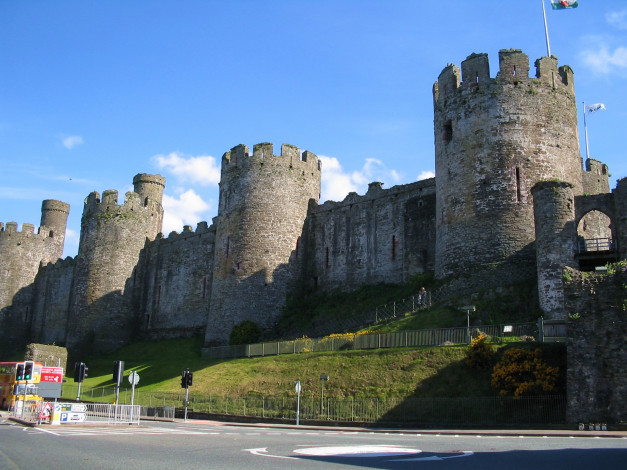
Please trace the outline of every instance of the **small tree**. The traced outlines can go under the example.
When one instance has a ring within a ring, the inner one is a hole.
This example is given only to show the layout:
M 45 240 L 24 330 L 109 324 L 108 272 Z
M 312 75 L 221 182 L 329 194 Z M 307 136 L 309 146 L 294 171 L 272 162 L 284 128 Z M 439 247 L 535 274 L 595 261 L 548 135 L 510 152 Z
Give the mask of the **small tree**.
M 492 386 L 498 389 L 500 394 L 504 396 L 511 395 L 518 397 L 525 395 L 540 395 L 558 392 L 558 386 L 559 368 L 550 366 L 542 359 L 542 352 L 539 348 L 533 351 L 519 348 L 514 348 L 506 351 L 499 362 L 495 365 L 492 375 Z
M 245 320 L 233 326 L 229 339 L 229 344 L 234 345 L 247 344 L 259 342 L 262 333 L 258 324 L 250 320 Z
M 491 345 L 486 343 L 487 337 L 484 333 L 482 333 L 472 339 L 471 343 L 468 347 L 466 353 L 466 364 L 472 368 L 477 369 L 488 369 L 493 367 L 495 355 Z

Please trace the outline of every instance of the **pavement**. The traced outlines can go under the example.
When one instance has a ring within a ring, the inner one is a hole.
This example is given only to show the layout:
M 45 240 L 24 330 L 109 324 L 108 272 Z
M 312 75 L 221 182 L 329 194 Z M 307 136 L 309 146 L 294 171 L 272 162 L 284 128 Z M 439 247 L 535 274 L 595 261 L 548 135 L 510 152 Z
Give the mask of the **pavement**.
M 303 430 L 358 432 L 411 435 L 450 435 L 461 436 L 465 435 L 480 436 L 495 436 L 552 437 L 578 437 L 601 438 L 627 438 L 627 430 L 617 429 L 604 430 L 584 430 L 563 428 L 559 429 L 554 428 L 548 429 L 511 429 L 499 428 L 487 429 L 483 428 L 473 429 L 452 429 L 444 428 L 440 429 L 426 428 L 393 428 L 358 426 L 339 426 L 331 424 L 324 426 L 320 425 L 277 423 L 247 423 L 224 421 L 188 419 L 187 421 L 177 418 L 172 421 L 177 423 L 200 424 L 219 426 L 236 426 L 240 427 Z M 25 426 L 40 426 L 40 424 L 10 416 L 8 412 L 0 412 L 0 418 L 9 420 Z M 62 426 L 69 426 L 84 427 L 104 424 L 100 422 L 92 423 L 66 424 Z

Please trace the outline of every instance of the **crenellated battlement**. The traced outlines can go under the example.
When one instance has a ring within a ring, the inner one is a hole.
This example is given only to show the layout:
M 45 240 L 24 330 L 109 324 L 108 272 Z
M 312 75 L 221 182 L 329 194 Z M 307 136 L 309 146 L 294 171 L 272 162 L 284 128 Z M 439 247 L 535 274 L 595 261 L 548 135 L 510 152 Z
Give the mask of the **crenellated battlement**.
M 461 69 L 455 65 L 449 64 L 443 69 L 433 87 L 434 103 L 460 90 L 498 85 L 502 86 L 511 85 L 518 86 L 525 82 L 538 86 L 544 85 L 552 89 L 561 88 L 574 94 L 574 75 L 572 69 L 568 66 L 558 67 L 557 57 L 543 57 L 535 61 L 536 73 L 535 77 L 529 77 L 530 67 L 529 57 L 519 49 L 504 49 L 499 52 L 499 70 L 495 78 L 491 78 L 490 74 L 489 59 L 487 53 L 474 53 L 468 56 L 461 64 Z
M 318 158 L 314 153 L 307 151 L 302 152 L 298 147 L 288 144 L 281 144 L 281 155 L 274 155 L 274 145 L 269 142 L 254 144 L 252 155 L 250 152 L 249 147 L 243 144 L 234 147 L 222 156 L 222 173 L 230 172 L 237 168 L 241 168 L 253 162 L 274 164 L 287 166 L 291 168 L 311 169 L 320 172 L 321 170 L 321 163 Z
M 41 262 L 40 267 L 40 272 L 43 270 L 59 270 L 64 269 L 71 268 L 75 267 L 76 263 L 75 258 L 68 256 L 65 258 L 60 258 L 56 260 L 47 263 Z
M 198 223 L 195 230 L 193 230 L 191 225 L 184 225 L 182 232 L 171 231 L 166 238 L 162 233 L 159 233 L 155 239 L 155 243 L 161 246 L 163 246 L 187 240 L 192 238 L 209 234 L 209 236 L 215 235 L 216 230 L 214 225 L 208 225 L 207 221 L 203 221 Z
M 332 201 L 328 200 L 320 205 L 310 205 L 310 213 L 318 213 L 332 211 L 353 205 L 382 199 L 389 197 L 394 197 L 404 193 L 415 193 L 418 195 L 431 195 L 435 194 L 435 177 L 407 184 L 394 186 L 388 189 L 382 189 L 382 182 L 373 182 L 369 183 L 368 191 L 363 195 L 359 195 L 354 192 L 349 193 L 343 201 Z
M 18 238 L 23 239 L 29 239 L 36 238 L 41 239 L 50 238 L 50 231 L 45 229 L 47 227 L 41 227 L 35 232 L 35 225 L 28 223 L 23 223 L 20 231 L 18 228 L 18 222 L 7 222 L 6 225 L 0 221 L 0 238 L 5 238 L 10 237 L 17 240 Z
M 151 199 L 145 200 L 136 192 L 125 192 L 125 199 L 123 204 L 118 204 L 118 190 L 105 190 L 101 197 L 99 193 L 95 191 L 89 194 L 85 200 L 83 217 L 91 217 L 97 214 L 104 213 L 123 213 L 137 211 L 153 211 L 161 208 L 161 204 L 157 201 Z

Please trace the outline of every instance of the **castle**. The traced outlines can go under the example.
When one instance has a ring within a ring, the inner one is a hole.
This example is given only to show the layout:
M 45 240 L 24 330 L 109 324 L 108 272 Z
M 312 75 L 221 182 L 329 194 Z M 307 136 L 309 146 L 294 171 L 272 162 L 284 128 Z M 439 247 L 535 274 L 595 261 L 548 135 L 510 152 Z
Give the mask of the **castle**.
M 138 338 L 172 338 L 204 334 L 206 346 L 225 344 L 233 326 L 248 318 L 271 330 L 289 293 L 305 290 L 355 289 L 364 284 L 405 282 L 416 273 L 435 272 L 437 279 L 472 275 L 484 287 L 494 287 L 537 275 L 540 304 L 547 318 L 567 317 L 563 267 L 588 270 L 610 261 L 627 259 L 627 178 L 610 191 L 607 166 L 595 160 L 581 161 L 573 73 L 568 66 L 559 67 L 554 56 L 537 59 L 535 77 L 529 77 L 529 58 L 518 49 L 499 52 L 499 71 L 492 79 L 487 54 L 472 54 L 459 66 L 447 65 L 433 87 L 436 178 L 385 189 L 374 181 L 363 196 L 351 192 L 343 201 L 320 204 L 321 163 L 315 154 L 284 144 L 277 156 L 271 143 L 234 147 L 222 156 L 218 214 L 210 225 L 205 222 L 162 236 L 164 177 L 139 173 L 133 180 L 134 188 L 120 204 L 117 191 L 93 192 L 86 198 L 82 216 L 79 252 L 75 258 L 61 259 L 69 206 L 61 201 L 44 200 L 39 231 L 29 224 L 0 224 L 0 352 L 17 351 L 28 342 L 64 345 L 74 352 L 110 352 Z M 590 249 L 589 240 L 597 240 L 597 249 Z

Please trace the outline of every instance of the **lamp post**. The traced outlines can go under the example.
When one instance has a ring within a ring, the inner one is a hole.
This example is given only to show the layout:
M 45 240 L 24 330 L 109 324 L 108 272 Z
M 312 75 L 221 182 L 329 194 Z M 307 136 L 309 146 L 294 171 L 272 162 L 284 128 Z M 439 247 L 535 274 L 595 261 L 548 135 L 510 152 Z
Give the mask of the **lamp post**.
M 471 310 L 473 313 L 475 310 L 475 306 L 473 305 L 469 305 L 465 306 L 459 307 L 459 310 L 466 311 L 467 315 L 467 329 L 466 333 L 467 341 L 470 345 L 471 340 L 470 337 L 470 326 L 469 322 L 470 314 Z
M 329 380 L 329 376 L 326 374 L 322 374 L 320 375 L 321 387 L 321 414 L 325 413 L 324 412 L 324 383 Z

